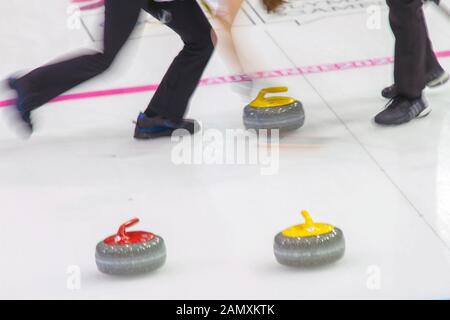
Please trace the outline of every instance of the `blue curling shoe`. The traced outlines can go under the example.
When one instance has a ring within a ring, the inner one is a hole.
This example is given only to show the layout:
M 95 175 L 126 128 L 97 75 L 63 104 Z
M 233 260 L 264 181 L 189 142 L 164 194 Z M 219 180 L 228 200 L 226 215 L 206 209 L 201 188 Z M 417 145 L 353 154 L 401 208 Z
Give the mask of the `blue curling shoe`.
M 12 77 L 7 80 L 8 87 L 15 91 L 17 96 L 14 106 L 13 106 L 16 112 L 19 116 L 19 121 L 21 122 L 22 126 L 25 130 L 26 134 L 30 135 L 33 131 L 33 125 L 31 119 L 31 111 L 26 109 L 24 106 L 24 94 L 22 89 L 17 83 L 17 78 Z
M 164 118 L 160 116 L 150 117 L 146 116 L 144 113 L 140 113 L 136 122 L 135 132 L 134 137 L 136 139 L 148 139 L 166 136 L 171 136 L 174 131 L 178 129 L 184 129 L 189 134 L 194 134 L 200 130 L 200 125 L 197 121 L 190 119 L 171 120 Z

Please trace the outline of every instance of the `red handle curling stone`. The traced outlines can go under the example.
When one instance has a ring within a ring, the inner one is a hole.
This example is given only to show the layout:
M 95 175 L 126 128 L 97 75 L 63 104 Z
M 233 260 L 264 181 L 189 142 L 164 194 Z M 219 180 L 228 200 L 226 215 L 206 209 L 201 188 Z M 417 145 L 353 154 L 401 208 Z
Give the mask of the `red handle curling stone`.
M 97 244 L 96 251 L 96 263 L 99 270 L 104 273 L 116 275 L 130 275 L 149 272 L 159 268 L 165 263 L 166 257 L 166 249 L 164 241 L 161 237 L 149 232 L 143 231 L 134 231 L 128 232 L 127 228 L 131 227 L 139 222 L 139 218 L 135 218 L 121 225 L 116 234 L 109 237 Z
M 155 235 L 153 233 L 142 231 L 137 231 L 127 232 L 126 229 L 136 224 L 140 221 L 138 218 L 134 218 L 129 221 L 121 225 L 116 235 L 113 235 L 105 239 L 104 242 L 106 244 L 113 245 L 111 244 L 120 245 L 135 244 L 140 243 L 154 239 Z

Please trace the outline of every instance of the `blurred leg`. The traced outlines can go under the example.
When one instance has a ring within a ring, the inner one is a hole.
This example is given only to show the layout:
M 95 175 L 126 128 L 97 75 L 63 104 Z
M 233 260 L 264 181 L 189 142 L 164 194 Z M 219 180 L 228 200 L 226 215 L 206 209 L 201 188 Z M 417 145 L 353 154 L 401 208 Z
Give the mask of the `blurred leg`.
M 21 92 L 25 95 L 23 98 L 24 103 L 22 107 L 31 110 L 39 107 L 66 91 L 89 79 L 98 75 L 108 69 L 112 63 L 115 57 L 126 41 L 134 28 L 145 0 L 105 0 L 104 51 L 76 57 L 60 62 L 48 65 L 38 68 L 21 78 L 17 80 L 17 85 L 21 88 Z
M 214 17 L 220 24 L 223 30 L 219 31 L 219 44 L 218 49 L 225 60 L 229 68 L 232 73 L 244 74 L 245 70 L 238 53 L 232 31 L 233 25 L 242 5 L 243 0 L 221 0 L 219 10 Z
M 145 10 L 157 18 L 164 18 L 166 25 L 176 32 L 181 38 L 184 43 L 183 49 L 175 58 L 166 73 L 159 87 L 149 105 L 145 113 L 149 116 L 156 114 L 172 119 L 179 119 L 183 118 L 188 106 L 190 98 L 194 92 L 203 73 L 213 53 L 214 49 L 215 34 L 203 12 L 195 0 L 183 0 L 185 1 L 162 2 L 158 3 L 153 1 L 149 2 Z

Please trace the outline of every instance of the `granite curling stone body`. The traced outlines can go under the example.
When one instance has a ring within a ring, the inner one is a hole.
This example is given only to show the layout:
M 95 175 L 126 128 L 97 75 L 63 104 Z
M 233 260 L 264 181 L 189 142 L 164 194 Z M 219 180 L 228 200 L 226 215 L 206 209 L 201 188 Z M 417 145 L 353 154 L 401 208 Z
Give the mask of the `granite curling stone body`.
M 314 223 L 307 211 L 302 211 L 302 214 L 305 219 L 305 223 L 291 227 L 283 231 L 276 235 L 274 243 L 274 252 L 276 259 L 280 264 L 295 267 L 302 267 L 317 266 L 332 263 L 342 258 L 345 252 L 345 242 L 343 234 L 341 230 L 331 225 L 322 223 Z
M 140 231 L 127 232 L 126 229 L 138 223 L 139 219 L 135 218 L 124 224 L 120 227 L 116 235 L 111 236 L 100 242 L 96 248 L 96 263 L 99 270 L 104 273 L 115 275 L 131 275 L 149 272 L 157 269 L 164 265 L 166 258 L 166 249 L 164 241 L 161 237 L 148 232 Z
M 290 97 L 276 96 L 266 97 L 266 94 L 273 93 L 288 92 L 288 87 L 273 87 L 271 88 L 266 88 L 261 90 L 256 99 L 244 108 L 243 121 L 246 129 L 253 129 L 257 130 L 262 129 L 276 129 L 283 131 L 295 130 L 303 126 L 305 119 L 305 115 L 302 103 Z

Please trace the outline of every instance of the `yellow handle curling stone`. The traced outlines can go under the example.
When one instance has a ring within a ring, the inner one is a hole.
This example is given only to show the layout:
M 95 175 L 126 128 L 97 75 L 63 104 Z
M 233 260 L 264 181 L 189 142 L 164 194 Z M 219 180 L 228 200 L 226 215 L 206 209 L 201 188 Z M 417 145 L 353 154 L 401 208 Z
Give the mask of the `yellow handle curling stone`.
M 345 250 L 345 241 L 343 233 L 340 229 L 329 224 L 321 223 L 315 223 L 310 216 L 308 212 L 305 210 L 301 212 L 305 220 L 305 223 L 293 226 L 277 234 L 274 241 L 274 252 L 276 259 L 280 264 L 289 266 L 300 267 L 318 266 L 335 262 L 344 256 Z
M 305 115 L 302 103 L 290 97 L 280 96 L 272 96 L 266 97 L 267 94 L 272 93 L 280 93 L 289 91 L 287 87 L 270 87 L 261 90 L 255 100 L 254 100 L 244 108 L 243 118 L 245 129 L 253 129 L 257 130 L 262 129 L 277 129 L 281 131 L 288 131 L 297 129 L 303 126 L 305 119 Z

